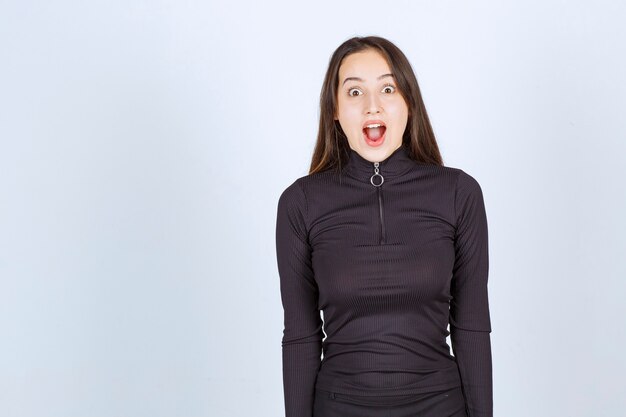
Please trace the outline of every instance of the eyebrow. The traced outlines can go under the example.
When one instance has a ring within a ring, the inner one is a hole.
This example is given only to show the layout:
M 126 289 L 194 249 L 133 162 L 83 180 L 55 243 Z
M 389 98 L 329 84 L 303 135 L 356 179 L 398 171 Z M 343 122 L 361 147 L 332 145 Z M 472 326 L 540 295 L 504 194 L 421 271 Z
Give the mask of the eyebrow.
M 343 81 L 342 86 L 348 81 L 353 80 L 362 82 L 364 80 L 358 77 L 348 77 Z M 377 79 L 379 80 L 385 77 L 394 77 L 394 75 L 390 73 L 386 74 L 384 74 L 378 77 Z

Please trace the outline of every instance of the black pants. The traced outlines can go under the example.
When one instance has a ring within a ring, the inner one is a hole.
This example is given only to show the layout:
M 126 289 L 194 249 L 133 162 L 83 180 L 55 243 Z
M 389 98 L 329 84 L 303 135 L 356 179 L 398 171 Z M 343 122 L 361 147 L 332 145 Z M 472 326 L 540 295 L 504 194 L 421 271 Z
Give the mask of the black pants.
M 460 386 L 453 388 L 435 392 L 411 395 L 385 396 L 366 396 L 342 394 L 321 390 L 316 390 L 313 413 L 313 417 L 467 417 L 464 398 Z

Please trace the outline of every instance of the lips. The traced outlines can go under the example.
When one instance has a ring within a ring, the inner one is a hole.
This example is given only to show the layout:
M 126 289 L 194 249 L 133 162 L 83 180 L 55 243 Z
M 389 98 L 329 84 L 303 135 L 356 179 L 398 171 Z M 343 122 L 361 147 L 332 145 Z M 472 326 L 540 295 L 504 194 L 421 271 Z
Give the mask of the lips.
M 386 126 L 384 122 L 380 120 L 370 120 L 365 122 L 362 129 L 366 137 L 371 141 L 375 142 L 380 139 L 384 136 L 386 130 Z

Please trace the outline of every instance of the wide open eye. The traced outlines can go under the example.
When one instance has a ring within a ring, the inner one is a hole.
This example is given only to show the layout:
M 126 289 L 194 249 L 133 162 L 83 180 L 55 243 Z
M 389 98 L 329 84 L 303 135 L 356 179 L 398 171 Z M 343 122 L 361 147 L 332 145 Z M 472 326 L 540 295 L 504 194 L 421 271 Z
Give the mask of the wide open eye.
M 385 85 L 382 91 L 385 92 L 392 93 L 396 90 L 394 86 L 390 84 L 386 84 L 388 85 Z
M 358 88 L 352 88 L 348 90 L 348 95 L 354 97 L 356 97 L 363 94 Z M 355 95 L 354 96 L 353 92 L 359 92 L 359 94 Z

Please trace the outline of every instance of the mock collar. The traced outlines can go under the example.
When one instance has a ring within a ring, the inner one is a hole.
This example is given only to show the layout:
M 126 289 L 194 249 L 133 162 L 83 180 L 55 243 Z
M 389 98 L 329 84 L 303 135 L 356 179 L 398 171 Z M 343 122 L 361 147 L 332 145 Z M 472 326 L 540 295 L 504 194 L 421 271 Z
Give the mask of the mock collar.
M 379 173 L 384 177 L 385 181 L 389 179 L 397 177 L 407 172 L 417 163 L 410 158 L 407 147 L 403 144 L 393 152 L 384 160 L 379 162 Z M 345 169 L 345 173 L 356 179 L 370 183 L 370 177 L 374 174 L 374 163 L 364 158 L 357 152 L 349 147 L 349 157 Z

